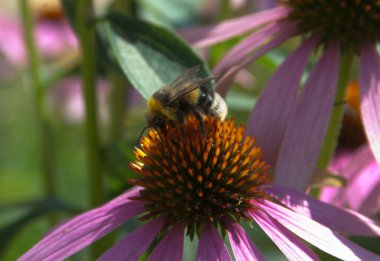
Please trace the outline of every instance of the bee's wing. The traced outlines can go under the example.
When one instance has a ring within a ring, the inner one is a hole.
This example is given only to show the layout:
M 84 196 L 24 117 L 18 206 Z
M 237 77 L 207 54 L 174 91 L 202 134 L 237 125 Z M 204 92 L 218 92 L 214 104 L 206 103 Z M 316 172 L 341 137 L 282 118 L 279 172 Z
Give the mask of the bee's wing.
M 179 75 L 170 85 L 174 87 L 181 84 L 181 83 L 190 79 L 194 79 L 194 78 L 198 72 L 199 72 L 201 67 L 199 64 L 188 69 Z
M 184 79 L 179 83 L 175 86 L 171 84 L 171 87 L 175 90 L 175 94 L 171 97 L 170 98 L 169 103 L 171 103 L 187 94 L 191 92 L 214 79 L 216 78 L 212 76 L 210 76 L 200 79 L 196 79 L 192 78 L 188 79 Z

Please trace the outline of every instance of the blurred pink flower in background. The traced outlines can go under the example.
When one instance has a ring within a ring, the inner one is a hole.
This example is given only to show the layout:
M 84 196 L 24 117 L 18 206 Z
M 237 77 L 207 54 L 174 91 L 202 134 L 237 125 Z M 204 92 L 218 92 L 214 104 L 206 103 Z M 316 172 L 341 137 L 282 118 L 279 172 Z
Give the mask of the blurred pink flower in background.
M 22 35 L 22 28 L 20 23 L 15 18 L 6 16 L 5 14 L 0 14 L 0 52 L 6 59 L 14 64 L 22 64 L 26 62 L 26 57 L 24 43 Z
M 51 89 L 49 95 L 52 108 L 61 115 L 66 122 L 73 124 L 77 124 L 82 122 L 85 118 L 85 111 L 82 88 L 82 83 L 80 77 L 72 77 L 61 80 L 55 87 Z M 108 99 L 109 91 L 109 87 L 107 81 L 104 79 L 98 79 L 96 83 L 97 92 L 97 102 L 98 116 L 100 121 L 103 126 L 106 126 L 106 124 L 109 120 L 109 112 L 108 107 L 109 103 Z
M 36 21 L 35 26 L 35 39 L 41 58 L 47 63 L 51 62 L 58 63 L 57 70 L 62 69 L 59 62 L 72 57 L 77 57 L 78 53 L 78 42 L 76 37 L 68 22 L 63 15 L 59 2 L 54 2 L 50 5 L 47 5 L 44 2 L 35 4 L 34 13 Z M 52 108 L 62 116 L 65 121 L 72 124 L 76 124 L 82 122 L 85 117 L 85 111 L 80 77 L 72 76 L 68 78 L 60 80 L 55 86 L 49 89 L 48 97 Z M 24 66 L 27 62 L 27 58 L 21 22 L 16 18 L 1 12 L 0 17 L 0 52 L 4 57 L 7 62 L 17 67 Z M 108 89 L 107 82 L 103 79 L 98 79 L 97 84 L 98 113 L 101 124 L 105 126 L 109 119 L 108 110 Z M 0 63 L 4 69 L 2 72 L 5 77 L 13 72 L 8 69 L 6 64 Z
M 62 18 L 53 19 L 40 17 L 38 20 L 35 27 L 35 37 L 38 49 L 44 59 L 51 59 L 64 54 L 67 52 L 77 49 L 78 43 L 74 34 L 67 21 Z M 15 65 L 24 65 L 27 61 L 26 52 L 24 44 L 22 28 L 20 21 L 14 17 L 9 16 L 3 13 L 0 13 L 0 53 L 10 62 Z

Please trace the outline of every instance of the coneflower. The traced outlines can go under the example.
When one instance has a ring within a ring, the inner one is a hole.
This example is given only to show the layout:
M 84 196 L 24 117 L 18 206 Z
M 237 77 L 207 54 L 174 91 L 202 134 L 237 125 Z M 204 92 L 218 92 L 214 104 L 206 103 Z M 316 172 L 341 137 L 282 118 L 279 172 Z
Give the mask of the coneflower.
M 141 141 L 141 148 L 134 149 L 137 159 L 131 166 L 140 176 L 130 181 L 136 187 L 101 207 L 78 216 L 56 228 L 35 246 L 21 257 L 20 260 L 61 260 L 73 254 L 121 225 L 129 219 L 138 215 L 146 223 L 118 242 L 102 255 L 98 260 L 137 260 L 147 249 L 156 238 L 160 240 L 147 260 L 182 260 L 185 231 L 190 238 L 199 236 L 197 260 L 231 260 L 231 254 L 238 260 L 265 260 L 260 250 L 256 247 L 240 224 L 244 221 L 256 222 L 290 260 L 317 260 L 318 258 L 303 242 L 300 238 L 332 255 L 345 260 L 376 260 L 380 258 L 348 240 L 337 232 L 322 224 L 328 222 L 345 232 L 359 230 L 362 235 L 380 235 L 380 228 L 368 219 L 357 214 L 316 201 L 302 194 L 278 187 L 272 187 L 270 178 L 271 168 L 263 159 L 263 149 L 255 145 L 255 137 L 245 136 L 245 126 L 235 126 L 233 120 L 220 121 L 212 118 L 205 119 L 206 133 L 201 134 L 199 121 L 190 117 L 183 126 L 167 127 L 163 130 L 149 132 Z M 222 234 L 227 234 L 232 247 L 232 253 L 228 252 Z M 314 220 L 308 216 L 313 215 Z
M 266 86 L 251 115 L 247 129 L 257 136 L 260 145 L 275 144 L 274 151 L 269 151 L 267 160 L 271 163 L 277 161 L 276 182 L 304 191 L 309 184 L 327 128 L 334 103 L 336 93 L 341 55 L 356 54 L 360 60 L 359 68 L 361 108 L 365 130 L 371 148 L 378 162 L 380 161 L 380 56 L 376 48 L 380 40 L 380 8 L 379 1 L 371 0 L 341 0 L 333 1 L 311 0 L 280 0 L 278 7 L 206 27 L 185 29 L 180 33 L 196 47 L 202 48 L 247 32 L 255 30 L 228 52 L 214 68 L 214 75 L 224 75 L 218 84 L 219 90 L 224 90 L 231 82 L 237 71 L 293 36 L 302 36 L 303 40 L 297 49 L 286 59 Z M 321 58 L 312 70 L 301 93 L 299 89 L 302 76 L 311 53 L 319 48 L 323 49 Z M 291 172 L 300 174 L 296 179 L 287 179 Z M 281 127 L 275 129 L 267 128 L 275 122 Z M 258 127 L 253 124 L 263 121 Z M 279 151 L 294 151 L 287 154 Z M 269 130 L 271 135 L 264 137 Z M 302 148 L 306 143 L 308 150 Z M 276 160 L 279 152 L 282 156 Z M 260 126 L 267 126 L 263 130 Z

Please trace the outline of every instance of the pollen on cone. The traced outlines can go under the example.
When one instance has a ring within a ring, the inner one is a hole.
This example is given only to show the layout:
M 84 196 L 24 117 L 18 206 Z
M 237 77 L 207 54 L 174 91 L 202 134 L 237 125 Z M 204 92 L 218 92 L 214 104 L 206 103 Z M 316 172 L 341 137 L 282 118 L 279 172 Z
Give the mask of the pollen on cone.
M 245 130 L 243 126 L 235 126 L 233 120 L 222 121 L 212 118 L 206 118 L 204 122 L 206 133 L 201 133 L 200 122 L 191 116 L 182 126 L 166 126 L 164 131 L 158 130 L 158 134 L 152 131 L 142 139 L 141 148 L 135 148 L 135 154 L 138 160 L 130 164 L 131 168 L 142 177 L 130 182 L 144 188 L 139 199 L 145 201 L 148 213 L 145 218 L 160 216 L 164 217 L 169 223 L 181 220 L 187 224 L 188 229 L 201 228 L 201 223 L 206 220 L 212 220 L 223 225 L 223 219 L 227 216 L 234 218 L 247 218 L 246 211 L 252 211 L 251 200 L 265 196 L 264 188 L 269 184 L 269 167 L 262 158 L 261 148 L 255 146 L 255 139 L 244 135 Z

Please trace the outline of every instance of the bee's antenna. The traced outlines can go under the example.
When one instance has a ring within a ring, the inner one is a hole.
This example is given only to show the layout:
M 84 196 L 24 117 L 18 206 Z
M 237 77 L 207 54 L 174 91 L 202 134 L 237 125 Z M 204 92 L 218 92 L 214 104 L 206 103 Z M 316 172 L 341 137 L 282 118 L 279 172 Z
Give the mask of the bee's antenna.
M 146 129 L 152 128 L 149 126 L 145 126 L 147 127 L 144 127 L 140 135 L 139 136 L 139 137 L 136 144 L 135 145 L 136 148 L 140 143 L 140 140 L 142 136 Z

